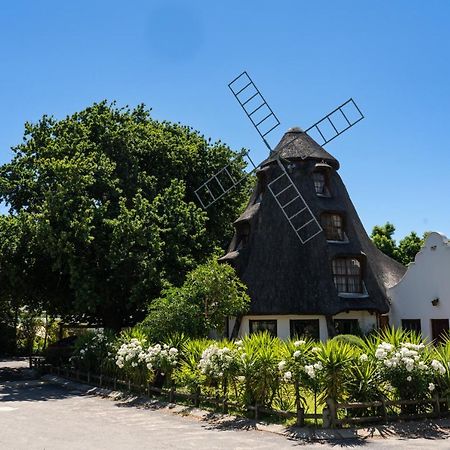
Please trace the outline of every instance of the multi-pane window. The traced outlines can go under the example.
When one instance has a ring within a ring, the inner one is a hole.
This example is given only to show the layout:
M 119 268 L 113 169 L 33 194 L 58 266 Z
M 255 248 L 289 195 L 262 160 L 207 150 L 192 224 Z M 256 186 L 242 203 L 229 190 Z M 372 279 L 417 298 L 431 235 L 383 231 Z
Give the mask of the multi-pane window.
M 358 259 L 350 257 L 333 258 L 332 265 L 333 277 L 335 285 L 339 293 L 362 293 L 361 264 Z
M 419 333 L 421 332 L 421 320 L 419 319 L 402 319 L 401 321 L 401 325 L 404 330 L 413 331 Z
M 259 332 L 263 332 L 265 331 L 269 332 L 272 336 L 277 337 L 277 320 L 250 320 L 249 322 L 250 334 Z
M 340 214 L 332 213 L 324 213 L 321 217 L 321 224 L 326 236 L 326 240 L 338 241 L 342 241 L 345 239 L 344 230 L 343 218 Z
M 319 319 L 304 319 L 302 320 L 290 320 L 290 334 L 291 338 L 300 337 L 306 338 L 310 338 L 315 340 L 319 340 L 320 336 L 319 327 Z
M 314 172 L 313 173 L 313 178 L 315 190 L 316 194 L 321 195 L 328 196 L 330 195 L 329 190 L 327 184 L 327 177 L 324 171 L 316 171 Z
M 359 335 L 362 333 L 361 332 L 358 319 L 335 319 L 334 322 L 334 326 L 337 334 L 346 334 Z

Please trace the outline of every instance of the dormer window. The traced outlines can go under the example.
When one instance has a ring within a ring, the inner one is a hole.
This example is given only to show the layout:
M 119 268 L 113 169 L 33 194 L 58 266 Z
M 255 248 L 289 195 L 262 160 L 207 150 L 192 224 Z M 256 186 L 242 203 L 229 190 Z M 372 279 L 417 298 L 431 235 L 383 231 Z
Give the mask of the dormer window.
M 347 240 L 344 231 L 344 223 L 343 216 L 338 213 L 325 213 L 321 215 L 321 225 L 324 231 L 327 241 L 342 241 Z
M 327 174 L 323 171 L 322 170 L 320 171 L 314 171 L 313 174 L 313 178 L 315 191 L 318 196 L 330 196 L 330 192 L 328 186 Z
M 333 279 L 338 293 L 363 293 L 362 284 L 362 277 L 361 264 L 360 260 L 354 257 L 340 257 L 333 259 L 332 264 Z

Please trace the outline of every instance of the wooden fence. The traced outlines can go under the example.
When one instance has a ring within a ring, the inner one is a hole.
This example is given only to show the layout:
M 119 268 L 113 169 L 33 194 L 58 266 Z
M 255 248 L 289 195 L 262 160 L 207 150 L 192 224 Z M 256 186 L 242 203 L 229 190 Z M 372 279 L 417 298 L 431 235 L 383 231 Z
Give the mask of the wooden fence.
M 327 405 L 320 414 L 305 413 L 304 408 L 298 407 L 296 411 L 287 411 L 266 408 L 259 405 L 245 405 L 230 401 L 226 398 L 206 396 L 199 391 L 193 394 L 177 391 L 175 387 L 167 388 L 159 388 L 148 383 L 144 384 L 136 384 L 129 380 L 81 371 L 67 367 L 54 366 L 46 364 L 43 358 L 33 358 L 31 362 L 32 366 L 44 373 L 55 374 L 71 380 L 85 383 L 102 388 L 111 388 L 149 397 L 153 395 L 161 396 L 171 403 L 175 403 L 177 399 L 190 402 L 192 406 L 213 405 L 224 413 L 228 413 L 230 407 L 239 410 L 251 412 L 255 420 L 259 420 L 262 414 L 288 419 L 295 418 L 295 426 L 304 426 L 306 419 L 313 420 L 317 427 L 319 420 L 324 428 L 331 428 L 372 423 L 387 423 L 392 421 L 447 417 L 449 413 L 450 398 L 440 398 L 436 396 L 426 400 L 387 400 L 368 402 L 336 403 L 333 399 L 327 399 Z M 420 412 L 404 412 L 406 406 L 416 410 L 421 407 L 426 411 Z M 356 411 L 363 411 L 360 415 L 354 413 Z

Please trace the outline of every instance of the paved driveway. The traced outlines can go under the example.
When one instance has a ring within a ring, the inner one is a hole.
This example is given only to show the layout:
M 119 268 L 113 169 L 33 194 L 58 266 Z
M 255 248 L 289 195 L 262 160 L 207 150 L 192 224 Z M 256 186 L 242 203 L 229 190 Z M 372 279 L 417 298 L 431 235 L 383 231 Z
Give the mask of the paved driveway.
M 55 449 L 67 450 L 74 449 L 86 450 L 97 449 L 282 449 L 300 446 L 304 448 L 325 449 L 340 447 L 364 447 L 380 449 L 389 448 L 436 448 L 449 449 L 450 443 L 441 434 L 434 432 L 426 439 L 421 438 L 405 440 L 398 438 L 342 441 L 337 441 L 326 443 L 309 443 L 266 432 L 211 424 L 192 417 L 182 417 L 164 410 L 151 410 L 137 408 L 126 403 L 84 394 L 38 380 L 0 381 L 0 450 Z

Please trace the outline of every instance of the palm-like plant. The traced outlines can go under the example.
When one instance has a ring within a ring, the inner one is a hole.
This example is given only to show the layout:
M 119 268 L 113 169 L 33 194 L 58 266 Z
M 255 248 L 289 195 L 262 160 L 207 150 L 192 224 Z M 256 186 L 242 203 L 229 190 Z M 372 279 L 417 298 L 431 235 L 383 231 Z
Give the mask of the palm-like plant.
M 279 384 L 278 364 L 281 359 L 281 351 L 282 345 L 278 338 L 275 338 L 266 332 L 249 335 L 245 337 L 242 342 L 241 351 L 241 360 L 242 364 L 241 369 L 242 374 L 245 378 L 244 395 L 244 401 L 248 404 L 254 404 L 270 406 L 277 391 Z
M 347 388 L 349 381 L 349 372 L 352 365 L 356 363 L 357 359 L 357 352 L 354 347 L 346 343 L 338 342 L 331 340 L 321 344 L 317 349 L 317 360 L 321 362 L 323 367 L 321 380 L 322 384 L 321 400 L 324 401 L 331 399 L 337 402 L 343 401 L 347 395 Z

